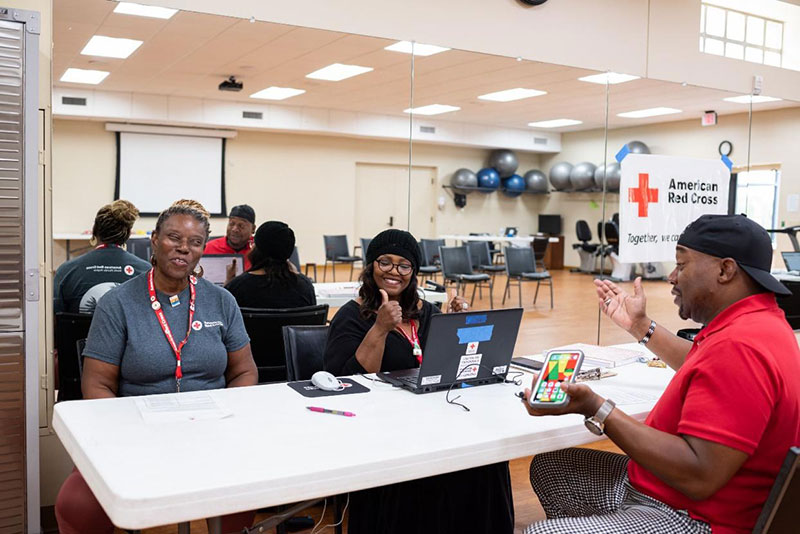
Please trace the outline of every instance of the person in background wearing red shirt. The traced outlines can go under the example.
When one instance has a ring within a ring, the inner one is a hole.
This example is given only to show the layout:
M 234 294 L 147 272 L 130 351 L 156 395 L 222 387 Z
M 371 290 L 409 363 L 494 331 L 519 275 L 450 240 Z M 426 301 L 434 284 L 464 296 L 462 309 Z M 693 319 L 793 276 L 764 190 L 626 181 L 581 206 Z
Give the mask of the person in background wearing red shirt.
M 253 246 L 256 227 L 255 222 L 255 210 L 248 205 L 244 204 L 235 206 L 230 210 L 229 219 L 225 236 L 208 241 L 204 250 L 204 254 L 244 254 L 244 272 L 251 267 L 248 257 L 249 251 Z M 235 273 L 235 266 L 233 267 L 228 278 L 232 279 Z
M 669 278 L 680 316 L 705 325 L 691 343 L 674 335 L 648 318 L 640 279 L 635 280 L 633 296 L 608 281 L 594 280 L 602 312 L 677 371 L 643 425 L 582 384 L 561 385 L 571 398 L 564 408 L 535 409 L 528 406 L 529 389 L 524 402 L 531 416 L 582 413 L 588 429 L 599 435 L 604 433 L 628 455 L 585 449 L 567 449 L 535 456 L 531 464 L 531 482 L 549 519 L 529 525 L 525 533 L 691 533 L 742 534 L 751 532 L 789 448 L 800 444 L 800 351 L 793 332 L 774 297 L 791 293 L 769 273 L 773 252 L 769 236 L 761 226 L 741 215 L 703 215 L 687 227 L 679 239 L 676 251 L 676 266 Z

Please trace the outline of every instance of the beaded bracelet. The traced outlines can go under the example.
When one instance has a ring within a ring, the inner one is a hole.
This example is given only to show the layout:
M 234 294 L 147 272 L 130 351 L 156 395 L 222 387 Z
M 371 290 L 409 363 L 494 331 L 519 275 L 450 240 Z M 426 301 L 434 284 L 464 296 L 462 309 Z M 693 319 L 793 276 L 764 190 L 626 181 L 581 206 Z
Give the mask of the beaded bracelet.
M 647 332 L 644 336 L 639 342 L 639 344 L 644 345 L 648 343 L 656 328 L 656 322 L 651 320 L 651 322 L 649 328 Z

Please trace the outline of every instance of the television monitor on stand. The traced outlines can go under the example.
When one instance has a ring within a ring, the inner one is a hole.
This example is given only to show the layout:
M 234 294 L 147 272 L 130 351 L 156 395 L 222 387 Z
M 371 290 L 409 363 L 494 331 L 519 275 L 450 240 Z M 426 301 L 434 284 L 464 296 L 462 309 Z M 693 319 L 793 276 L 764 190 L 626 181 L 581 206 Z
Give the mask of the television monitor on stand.
M 555 236 L 562 234 L 562 221 L 560 215 L 544 214 L 540 214 L 538 217 L 538 233 Z

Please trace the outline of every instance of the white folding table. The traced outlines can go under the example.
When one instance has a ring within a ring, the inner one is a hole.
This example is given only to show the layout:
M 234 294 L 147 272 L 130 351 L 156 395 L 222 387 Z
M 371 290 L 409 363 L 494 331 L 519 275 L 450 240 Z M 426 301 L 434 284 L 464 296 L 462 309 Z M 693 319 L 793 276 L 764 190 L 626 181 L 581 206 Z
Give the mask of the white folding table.
M 334 282 L 332 283 L 315 283 L 314 286 L 317 304 L 327 304 L 331 307 L 340 307 L 358 296 L 359 282 Z M 422 289 L 424 300 L 433 303 L 445 303 L 447 299 L 446 292 L 436 292 Z
M 510 383 L 460 389 L 460 401 L 470 408 L 469 412 L 445 402 L 445 392 L 418 395 L 358 376 L 354 379 L 372 390 L 368 393 L 311 399 L 303 397 L 284 383 L 218 390 L 209 393 L 233 413 L 228 418 L 167 423 L 145 423 L 134 398 L 69 401 L 55 405 L 53 427 L 80 472 L 115 525 L 128 529 L 142 529 L 312 499 L 475 467 L 595 441 L 599 438 L 585 429 L 581 415 L 531 418 L 514 394 L 523 388 Z M 631 392 L 650 394 L 650 399 L 618 407 L 642 421 L 672 376 L 673 372 L 636 363 L 618 369 L 618 376 L 601 381 L 604 386 Z M 309 405 L 354 412 L 353 418 L 307 411 Z M 211 523 L 212 533 L 219 528 L 216 520 Z

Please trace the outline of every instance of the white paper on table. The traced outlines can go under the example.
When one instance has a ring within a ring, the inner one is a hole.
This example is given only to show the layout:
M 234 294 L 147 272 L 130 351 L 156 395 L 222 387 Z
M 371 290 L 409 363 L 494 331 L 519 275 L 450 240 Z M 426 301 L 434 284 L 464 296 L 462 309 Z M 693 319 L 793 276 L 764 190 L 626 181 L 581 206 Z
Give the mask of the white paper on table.
M 616 405 L 625 405 L 656 402 L 660 397 L 660 392 L 651 392 L 639 389 L 628 388 L 594 382 L 584 383 L 589 385 L 594 392 L 602 397 L 613 400 Z
M 220 419 L 231 416 L 232 412 L 208 392 L 199 391 L 176 394 L 147 396 L 136 398 L 136 404 L 145 423 L 149 424 L 170 422 L 189 421 L 205 419 Z

